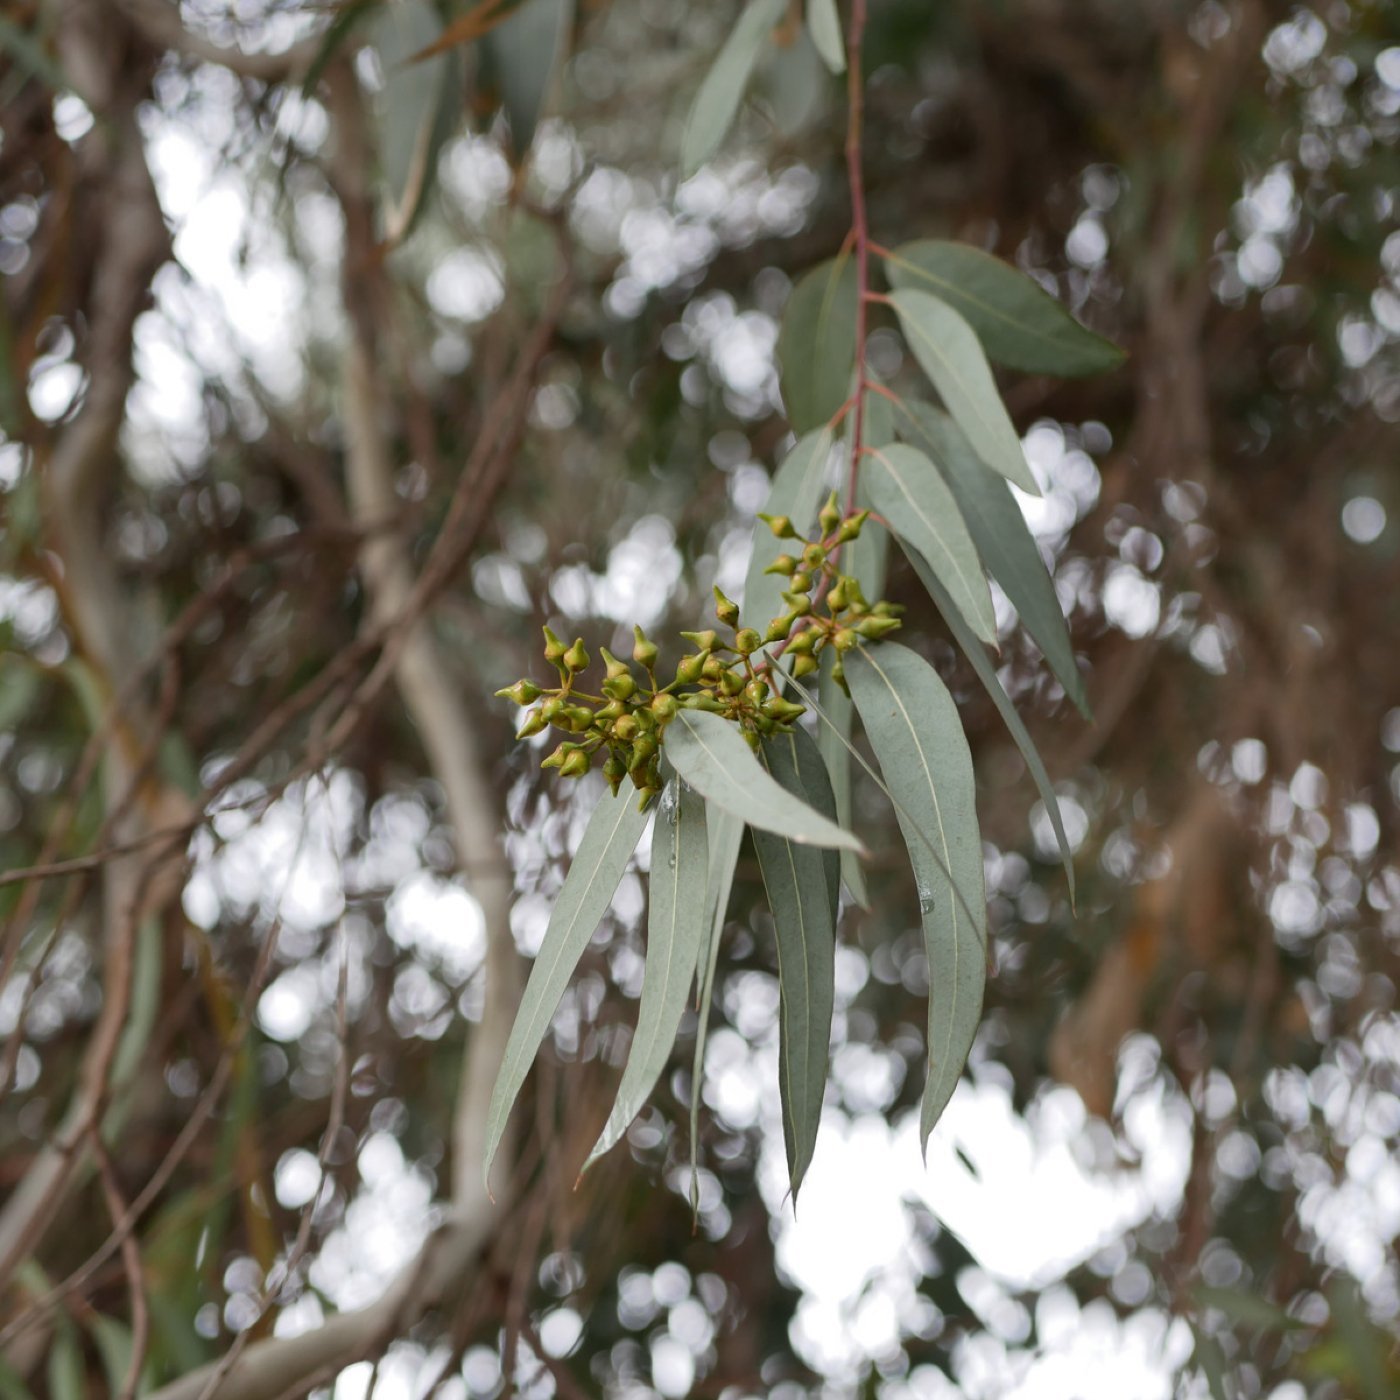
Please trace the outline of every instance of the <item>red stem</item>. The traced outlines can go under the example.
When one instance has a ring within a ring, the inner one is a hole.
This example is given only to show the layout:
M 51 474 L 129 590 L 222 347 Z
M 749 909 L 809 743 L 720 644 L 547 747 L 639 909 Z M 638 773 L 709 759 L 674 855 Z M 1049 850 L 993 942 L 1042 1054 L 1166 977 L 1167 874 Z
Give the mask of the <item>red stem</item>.
M 861 53 L 866 17 L 866 0 L 851 0 L 847 42 L 848 98 L 848 129 L 845 149 L 852 210 L 852 234 L 855 249 L 857 284 L 855 343 L 856 388 L 851 437 L 851 453 L 846 505 L 848 512 L 855 509 L 859 459 L 863 442 L 865 393 L 869 383 L 866 370 L 867 307 L 869 295 L 869 258 L 870 246 L 862 168 L 863 98 Z

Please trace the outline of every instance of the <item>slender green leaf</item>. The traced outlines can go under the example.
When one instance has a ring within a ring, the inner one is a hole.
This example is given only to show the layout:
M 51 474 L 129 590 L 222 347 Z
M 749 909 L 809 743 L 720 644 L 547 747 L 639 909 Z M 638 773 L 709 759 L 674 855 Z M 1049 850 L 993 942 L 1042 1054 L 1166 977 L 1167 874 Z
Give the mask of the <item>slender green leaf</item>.
M 779 1076 L 784 1134 L 791 1190 L 794 1202 L 814 1150 L 826 1085 L 834 991 L 835 933 L 841 864 L 835 851 L 800 845 L 768 832 L 754 830 L 754 842 L 775 928 L 779 970 L 780 1006 Z M 761 759 L 779 784 L 833 820 L 837 809 L 823 759 L 811 736 L 801 729 L 764 742 Z
M 1231 1400 L 1226 1383 L 1228 1363 L 1220 1343 L 1198 1326 L 1193 1324 L 1192 1329 L 1195 1341 L 1194 1361 L 1204 1376 L 1212 1400 Z
M 1221 1312 L 1234 1324 L 1250 1328 L 1271 1331 L 1288 1331 L 1301 1329 L 1306 1325 L 1290 1315 L 1281 1308 L 1254 1293 L 1238 1288 L 1198 1284 L 1192 1291 L 1196 1301 L 1203 1306 L 1213 1308 Z
M 649 1096 L 670 1055 L 680 1023 L 706 928 L 709 863 L 705 802 L 682 781 L 673 778 L 662 795 L 653 832 L 646 959 L 637 1026 L 614 1106 L 601 1134 L 584 1165 L 585 1169 L 622 1137 Z
M 698 1212 L 699 1114 L 710 1010 L 720 941 L 745 825 L 740 818 L 712 804 L 706 804 L 706 812 L 709 867 L 706 896 L 706 927 L 699 962 L 699 989 L 697 1001 L 697 1030 L 692 1072 L 690 1116 L 690 1144 L 692 1167 L 691 1205 Z
M 921 240 L 898 247 L 884 260 L 891 285 L 928 292 L 956 309 L 975 331 L 990 359 L 1020 371 L 1064 376 L 1088 375 L 1116 368 L 1126 356 L 1118 346 L 1081 326 L 1065 307 L 1032 278 L 993 255 L 964 244 L 939 240 Z
M 986 913 L 981 845 L 975 806 L 975 783 L 970 753 L 952 697 L 929 663 L 897 643 L 886 642 L 850 652 L 844 665 L 852 696 L 892 794 L 915 876 L 925 940 L 930 987 L 928 1043 L 929 1071 L 923 1094 L 920 1130 L 923 1147 L 955 1088 L 979 1023 L 986 976 Z
M 903 436 L 927 450 L 954 494 L 982 561 L 1004 591 L 1070 698 L 1086 717 L 1091 717 L 1082 679 L 1053 582 L 1023 514 L 1004 483 L 985 471 L 964 434 L 947 415 L 927 404 L 915 402 L 903 406 L 900 425 Z
M 101 1358 L 111 1395 L 119 1394 L 131 1365 L 133 1342 L 131 1330 L 125 1323 L 104 1314 L 94 1314 L 87 1322 Z M 144 1393 L 144 1386 L 137 1392 Z
M 429 0 L 399 0 L 378 12 L 371 31 L 385 77 L 379 101 L 381 174 L 385 185 L 386 221 L 392 238 L 403 238 L 419 211 L 433 174 L 434 159 L 440 142 L 436 131 L 443 94 L 447 86 L 450 60 L 444 53 L 419 64 L 411 61 L 414 55 L 438 37 L 442 26 L 436 10 Z
M 0 1400 L 34 1400 L 33 1393 L 24 1382 L 21 1376 L 4 1358 L 0 1356 Z
M 807 0 L 806 16 L 808 30 L 815 45 L 823 60 L 833 73 L 842 73 L 846 66 L 844 46 L 836 0 Z
M 831 430 L 823 427 L 802 437 L 784 459 L 775 475 L 763 513 L 774 516 L 788 516 L 799 531 L 805 531 L 815 518 L 821 503 L 832 442 Z M 763 520 L 755 523 L 750 559 L 741 606 L 742 624 L 763 631 L 771 618 L 783 611 L 781 594 L 788 582 L 780 576 L 763 572 L 784 549 Z
M 734 724 L 716 714 L 682 709 L 665 732 L 665 752 L 678 773 L 701 794 L 725 810 L 741 818 L 752 828 L 773 831 L 797 843 L 864 851 L 857 838 L 785 790 L 764 770 Z
M 790 43 L 771 45 L 760 60 L 755 88 L 760 94 L 774 133 L 786 142 L 795 140 L 812 127 L 828 108 L 830 94 L 823 62 L 809 33 L 804 29 Z
M 853 374 L 857 293 L 856 267 L 851 256 L 846 254 L 820 264 L 797 280 L 783 313 L 777 344 L 782 396 L 790 424 L 796 433 L 804 433 L 828 423 L 848 399 Z
M 487 1175 L 504 1131 L 507 1119 L 573 971 L 609 905 L 635 849 L 648 817 L 638 811 L 634 793 L 624 786 L 616 796 L 603 796 L 592 816 L 553 909 L 539 954 L 536 958 L 510 1036 L 488 1110 L 484 1170 Z
M 861 482 L 873 506 L 889 523 L 897 536 L 927 561 L 976 635 L 990 644 L 996 644 L 996 624 L 991 595 L 976 548 L 952 492 L 927 455 L 904 443 L 873 450 L 865 461 Z
M 373 10 L 381 7 L 383 0 L 350 0 L 337 10 L 334 17 L 322 32 L 319 47 L 302 81 L 302 95 L 308 98 L 313 97 L 327 66 L 358 25 Z
M 718 149 L 735 117 L 744 91 L 763 42 L 782 17 L 786 0 L 751 0 L 740 16 L 701 85 L 689 113 L 682 139 L 681 162 L 682 179 L 691 177 Z
M 530 148 L 541 111 L 553 85 L 571 32 L 574 12 L 574 0 L 526 0 L 482 37 L 480 44 L 495 79 L 510 126 L 511 141 L 517 160 L 522 160 Z
M 1072 902 L 1075 895 L 1075 876 L 1072 851 L 1064 828 L 1057 795 L 1042 760 L 1024 723 L 1001 683 L 996 670 L 978 640 L 958 614 L 938 580 L 918 556 L 910 553 L 910 561 L 1001 716 L 1024 759 L 1043 802 L 1060 850 Z
M 852 828 L 852 802 L 850 738 L 855 709 L 849 696 L 832 678 L 835 653 L 828 648 L 823 654 L 818 687 L 822 722 L 818 728 L 817 743 L 825 759 L 836 803 L 837 822 L 848 830 Z M 889 539 L 888 531 L 873 521 L 868 521 L 857 538 L 843 546 L 840 561 L 842 571 L 856 578 L 865 596 L 873 601 L 884 595 Z M 850 851 L 841 851 L 841 876 L 852 899 L 863 908 L 871 907 L 861 861 Z M 872 402 L 888 403 L 877 397 Z
M 864 396 L 864 407 L 862 437 L 862 446 L 869 448 L 881 448 L 895 440 L 896 432 L 894 403 L 885 394 L 867 390 Z
M 956 310 L 934 297 L 919 291 L 898 289 L 889 296 L 911 350 L 976 451 L 988 466 L 1033 495 L 1041 494 L 1025 460 L 1020 441 L 1000 397 L 987 360 L 973 330 Z
M 52 1400 L 85 1400 L 86 1392 L 85 1370 L 80 1339 L 76 1328 L 67 1316 L 56 1317 L 53 1335 L 50 1341 L 46 1372 L 47 1392 Z

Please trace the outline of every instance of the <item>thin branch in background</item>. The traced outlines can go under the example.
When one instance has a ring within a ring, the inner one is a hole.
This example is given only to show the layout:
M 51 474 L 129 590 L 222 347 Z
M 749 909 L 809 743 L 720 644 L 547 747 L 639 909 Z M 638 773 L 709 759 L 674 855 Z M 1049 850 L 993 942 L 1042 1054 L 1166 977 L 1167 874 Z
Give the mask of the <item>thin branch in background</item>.
M 122 1241 L 120 1250 L 123 1268 L 127 1278 L 131 1319 L 131 1356 L 126 1375 L 115 1400 L 133 1400 L 137 1393 L 149 1343 L 150 1321 L 145 1280 L 139 1245 L 129 1233 Z M 99 1178 L 112 1222 L 115 1228 L 127 1213 L 115 1174 L 100 1133 L 95 1130 L 90 1134 L 90 1146 L 96 1160 Z

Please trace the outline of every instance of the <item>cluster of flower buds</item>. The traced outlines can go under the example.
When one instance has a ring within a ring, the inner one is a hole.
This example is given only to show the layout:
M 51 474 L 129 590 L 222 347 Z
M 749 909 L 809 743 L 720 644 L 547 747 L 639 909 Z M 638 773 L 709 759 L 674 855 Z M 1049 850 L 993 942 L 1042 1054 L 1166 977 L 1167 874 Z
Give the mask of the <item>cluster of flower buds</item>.
M 841 656 L 863 640 L 879 640 L 898 628 L 901 607 L 882 600 L 872 605 L 864 596 L 857 579 L 838 570 L 839 547 L 857 538 L 870 512 L 864 510 L 843 518 L 833 493 L 819 515 L 819 535 L 813 540 L 801 538 L 787 517 L 761 515 L 778 540 L 793 540 L 801 548 L 798 554 L 782 553 L 764 572 L 786 577 L 789 588 L 781 594 L 787 611 L 771 620 L 762 641 L 780 644 L 782 652 L 791 658 L 790 672 L 798 680 L 817 671 L 822 650 L 831 645 L 838 654 L 831 675 L 845 689 L 845 679 Z
M 868 511 L 842 519 L 833 494 L 819 516 L 820 532 L 816 540 L 800 540 L 787 517 L 764 517 L 777 538 L 799 541 L 800 555 L 781 554 L 766 572 L 784 575 L 789 585 L 782 595 L 788 609 L 769 623 L 765 633 L 739 625 L 739 606 L 714 588 L 716 620 L 732 635 L 727 643 L 715 629 L 680 634 L 693 649 L 681 657 L 669 682 L 657 680 L 658 647 L 637 626 L 631 664 L 600 648 L 605 671 L 599 694 L 590 694 L 583 680 L 592 660 L 581 638 L 568 647 L 546 626 L 544 657 L 557 670 L 561 684 L 549 690 L 525 679 L 495 694 L 530 709 L 516 737 L 530 737 L 551 726 L 569 735 L 543 760 L 542 767 L 557 767 L 564 777 L 583 777 L 599 759 L 613 793 L 629 777 L 645 805 L 661 791 L 660 752 L 665 728 L 682 709 L 704 710 L 732 719 L 755 750 L 763 737 L 786 731 L 806 708 L 785 699 L 772 685 L 776 655 L 783 651 L 792 656 L 791 673 L 798 678 L 815 671 L 821 650 L 829 644 L 842 654 L 863 638 L 878 640 L 900 625 L 893 604 L 866 602 L 855 579 L 839 572 L 833 559 L 842 545 L 857 537 Z M 839 655 L 834 674 L 843 685 Z

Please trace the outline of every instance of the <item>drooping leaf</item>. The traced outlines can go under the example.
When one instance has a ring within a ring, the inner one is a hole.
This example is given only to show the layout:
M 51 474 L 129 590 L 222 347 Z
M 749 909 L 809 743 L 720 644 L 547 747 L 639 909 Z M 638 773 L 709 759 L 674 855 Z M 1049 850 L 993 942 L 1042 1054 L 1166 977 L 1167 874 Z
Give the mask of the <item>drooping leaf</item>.
M 826 1084 L 834 993 L 835 931 L 841 866 L 837 852 L 798 844 L 768 832 L 754 830 L 754 843 L 775 927 L 779 969 L 780 1007 L 779 1080 L 790 1188 L 795 1201 L 814 1150 Z M 764 741 L 760 758 L 779 784 L 833 820 L 837 810 L 822 755 L 808 733 L 800 729 Z
M 832 442 L 832 433 L 823 427 L 802 437 L 784 459 L 775 475 L 763 513 L 774 516 L 789 516 L 800 533 L 809 528 L 819 509 Z M 784 545 L 774 537 L 767 524 L 760 519 L 754 526 L 753 542 L 741 606 L 742 624 L 762 631 L 772 617 L 783 611 L 781 593 L 787 585 L 785 578 L 763 572 L 778 554 L 784 552 Z
M 104 1314 L 94 1314 L 87 1323 L 96 1344 L 108 1382 L 110 1395 L 118 1395 L 126 1379 L 132 1360 L 133 1340 L 131 1330 L 125 1323 Z
M 313 97 L 327 66 L 347 41 L 357 26 L 374 10 L 381 7 L 383 0 L 350 0 L 337 9 L 334 16 L 321 33 L 319 45 L 302 81 L 302 96 L 308 98 Z
M 1043 762 L 1025 725 L 1001 683 L 996 670 L 976 637 L 957 614 L 941 585 L 921 559 L 911 554 L 909 560 L 1001 716 L 1026 763 L 1044 805 L 1055 835 L 1067 877 L 1071 900 L 1075 897 L 1075 879 L 1072 850 L 1065 831 L 1056 793 Z
M 821 58 L 808 31 L 803 28 L 789 43 L 771 45 L 763 55 L 759 65 L 755 88 L 777 135 L 787 142 L 795 140 L 814 125 L 827 110 L 829 99 L 828 85 Z
M 85 1369 L 80 1339 L 76 1328 L 66 1314 L 55 1318 L 54 1332 L 49 1345 L 46 1373 L 47 1393 L 54 1400 L 84 1400 L 86 1393 Z
M 971 1047 L 980 1017 L 986 976 L 986 913 L 981 845 L 975 806 L 975 784 L 970 753 L 952 697 L 931 666 L 915 653 L 893 642 L 849 652 L 844 665 L 852 696 L 897 807 L 898 818 L 915 875 L 928 962 L 929 983 L 928 1076 L 922 1096 L 920 1131 L 923 1146 L 952 1094 Z
M 921 240 L 898 247 L 884 261 L 891 285 L 930 293 L 957 310 L 977 334 L 989 358 L 1016 370 L 1060 376 L 1088 375 L 1116 368 L 1126 356 L 1118 346 L 1081 326 L 1059 301 L 1045 291 L 1034 279 L 995 256 L 965 244 L 940 240 Z
M 756 829 L 773 831 L 797 843 L 864 851 L 857 837 L 782 788 L 765 770 L 733 724 L 717 714 L 682 709 L 665 731 L 665 752 L 678 773 L 701 794 Z
M 1088 702 L 1063 614 L 1051 578 L 1024 517 L 1004 483 L 985 471 L 964 434 L 947 414 L 927 404 L 914 402 L 905 405 L 899 421 L 902 435 L 926 449 L 954 494 L 982 561 L 1004 591 L 1068 695 L 1086 718 L 1091 717 Z
M 793 431 L 804 433 L 829 423 L 850 394 L 853 370 L 857 295 L 856 269 L 852 256 L 845 254 L 816 266 L 796 282 L 783 313 L 777 345 L 782 398 Z
M 672 779 L 662 794 L 653 831 L 646 958 L 637 1025 L 614 1106 L 598 1140 L 584 1165 L 585 1169 L 622 1137 L 644 1104 L 670 1056 L 695 971 L 706 927 L 709 862 L 705 802 L 680 779 Z
M 683 180 L 692 176 L 719 148 L 738 110 L 741 99 L 761 47 L 771 31 L 782 19 L 785 0 L 752 0 L 742 12 L 701 85 L 688 115 L 681 146 L 681 171 Z
M 512 1108 L 573 971 L 609 905 L 640 838 L 648 816 L 638 811 L 634 793 L 624 786 L 616 796 L 604 795 L 593 814 L 554 906 L 540 951 L 535 959 L 505 1052 L 487 1114 L 484 1174 L 488 1174 Z
M 836 803 L 837 822 L 849 830 L 852 826 L 851 754 L 849 744 L 854 714 L 853 704 L 848 694 L 835 681 L 832 674 L 835 653 L 829 649 L 823 651 L 818 687 L 821 720 L 816 739 L 827 766 Z M 867 521 L 858 537 L 843 546 L 839 561 L 842 571 L 856 578 L 865 597 L 873 600 L 883 596 L 886 575 L 889 533 L 875 521 Z M 842 878 L 852 899 L 863 908 L 871 907 L 861 862 L 852 852 L 844 851 L 840 854 Z M 869 504 L 862 496 L 861 505 Z
M 511 141 L 517 161 L 523 160 L 531 145 L 539 116 L 555 79 L 573 24 L 574 0 L 526 0 L 487 32 L 480 43 L 497 86 L 510 125 Z
M 705 1049 L 708 1037 L 708 1024 L 720 941 L 745 825 L 741 819 L 712 804 L 706 804 L 706 813 L 709 866 L 706 895 L 706 926 L 699 961 L 699 991 L 697 999 L 697 1030 L 692 1072 L 690 1116 L 690 1144 L 692 1167 L 691 1207 L 698 1211 L 699 1109 L 702 1091 Z
M 815 45 L 823 60 L 833 73 L 842 73 L 846 66 L 844 46 L 836 0 L 807 0 L 807 28 Z
M 869 448 L 881 448 L 895 440 L 896 433 L 894 403 L 883 393 L 867 390 L 864 396 L 864 410 L 862 432 L 862 445 Z
M 976 635 L 990 644 L 996 644 L 996 621 L 991 596 L 975 544 L 952 492 L 928 456 L 906 444 L 895 444 L 871 452 L 865 459 L 862 475 L 863 487 L 874 508 L 888 521 L 898 537 L 927 561 Z
M 402 239 L 415 220 L 433 176 L 436 155 L 445 134 L 438 125 L 448 84 L 450 60 L 444 53 L 418 64 L 412 58 L 437 38 L 442 26 L 435 7 L 427 0 L 397 0 L 376 13 L 371 31 L 385 79 L 378 101 L 381 175 L 384 183 L 386 236 L 393 242 Z
M 1033 495 L 1041 494 L 1022 453 L 1020 441 L 1002 402 L 981 345 L 971 327 L 955 309 L 925 292 L 903 289 L 890 294 L 903 334 L 922 369 L 937 389 L 947 409 L 962 428 L 978 455 L 988 466 Z

